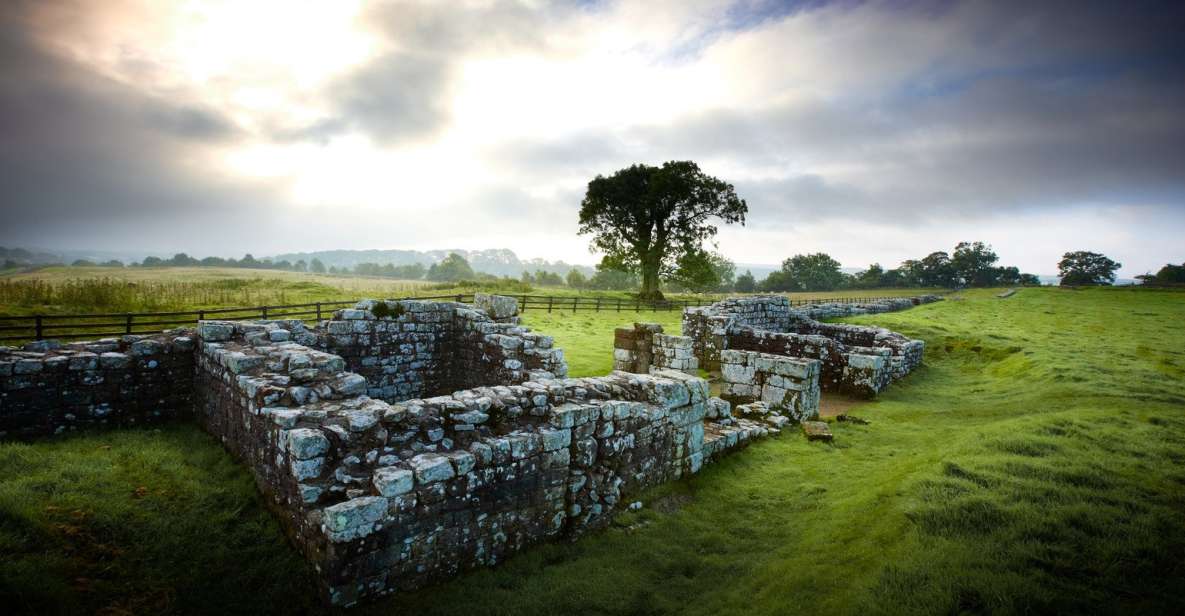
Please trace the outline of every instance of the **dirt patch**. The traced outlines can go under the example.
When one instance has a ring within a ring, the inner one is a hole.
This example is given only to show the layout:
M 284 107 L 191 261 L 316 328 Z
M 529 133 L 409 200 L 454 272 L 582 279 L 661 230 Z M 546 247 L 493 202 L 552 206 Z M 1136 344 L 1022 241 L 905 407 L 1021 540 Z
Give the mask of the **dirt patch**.
M 863 406 L 867 405 L 869 401 L 865 400 L 852 398 L 845 395 L 831 392 L 822 392 L 820 397 L 819 412 L 819 417 L 834 417 L 841 414 L 859 414 L 858 409 Z

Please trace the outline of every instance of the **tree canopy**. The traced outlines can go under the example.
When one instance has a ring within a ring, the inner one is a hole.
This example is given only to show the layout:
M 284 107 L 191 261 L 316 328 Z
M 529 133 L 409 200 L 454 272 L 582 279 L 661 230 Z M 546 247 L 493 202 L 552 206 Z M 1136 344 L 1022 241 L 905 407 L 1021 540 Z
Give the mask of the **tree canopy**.
M 762 291 L 820 291 L 833 290 L 844 285 L 847 277 L 840 270 L 840 263 L 825 253 L 815 253 L 807 255 L 796 255 L 784 261 L 780 270 L 773 271 L 762 284 Z
M 1087 251 L 1066 252 L 1058 264 L 1059 274 L 1061 278 L 1060 284 L 1064 286 L 1087 285 L 1112 285 L 1115 279 L 1115 272 L 1123 265 L 1101 254 Z
M 641 295 L 646 298 L 661 298 L 660 278 L 674 273 L 689 253 L 703 252 L 702 244 L 716 235 L 717 227 L 709 221 L 715 217 L 727 224 L 736 223 L 744 224 L 747 204 L 737 196 L 732 185 L 702 172 L 696 163 L 689 161 L 669 161 L 659 167 L 637 164 L 618 171 L 608 177 L 599 175 L 590 182 L 581 206 L 579 234 L 592 234 L 590 249 L 604 253 L 601 265 L 606 269 L 639 272 L 642 278 Z
M 427 280 L 452 282 L 462 280 L 475 278 L 474 272 L 467 260 L 457 253 L 451 253 L 441 261 L 430 266 L 427 273 Z

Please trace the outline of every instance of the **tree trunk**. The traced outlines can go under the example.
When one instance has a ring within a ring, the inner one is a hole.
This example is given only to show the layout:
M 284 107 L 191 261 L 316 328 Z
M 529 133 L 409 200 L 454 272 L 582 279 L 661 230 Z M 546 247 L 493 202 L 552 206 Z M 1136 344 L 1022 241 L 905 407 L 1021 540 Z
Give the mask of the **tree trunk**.
M 659 263 L 648 260 L 642 261 L 642 285 L 640 298 L 646 300 L 660 300 L 665 299 L 659 289 Z

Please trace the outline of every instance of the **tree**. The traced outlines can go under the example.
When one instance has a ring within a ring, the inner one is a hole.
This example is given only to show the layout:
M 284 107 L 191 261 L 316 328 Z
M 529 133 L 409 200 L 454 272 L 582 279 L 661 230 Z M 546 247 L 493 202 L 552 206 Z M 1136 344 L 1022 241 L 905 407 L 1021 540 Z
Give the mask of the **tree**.
M 465 258 L 456 253 L 451 253 L 441 261 L 430 266 L 427 273 L 427 279 L 435 281 L 440 281 L 453 282 L 468 279 L 473 279 L 475 275 L 473 270 Z
M 921 260 L 920 282 L 923 286 L 951 288 L 956 286 L 958 275 L 954 265 L 951 261 L 949 254 L 943 251 L 938 251 L 931 254 Z
M 299 260 L 293 265 L 293 269 L 298 272 L 308 272 L 308 267 L 307 263 L 303 260 Z
M 1155 274 L 1148 273 L 1136 276 L 1136 279 L 1140 280 L 1142 285 L 1178 285 L 1185 284 L 1185 265 L 1166 264 Z
M 522 283 L 529 285 L 535 283 L 534 276 L 528 271 L 523 271 L 520 279 Z
M 994 266 L 999 259 L 990 246 L 978 241 L 976 242 L 960 242 L 956 247 L 950 262 L 963 283 L 968 286 L 981 287 L 996 285 L 997 272 Z
M 750 270 L 746 270 L 744 273 L 737 277 L 734 286 L 736 291 L 742 293 L 750 293 L 755 292 L 757 287 L 755 279 Z
M 1101 254 L 1087 251 L 1066 252 L 1058 264 L 1059 274 L 1061 278 L 1060 284 L 1064 286 L 1083 285 L 1111 285 L 1114 281 L 1116 272 L 1122 265 Z
M 164 265 L 164 261 L 158 257 L 153 256 L 149 256 L 144 258 L 142 262 L 142 266 L 147 267 L 159 267 Z
M 670 282 L 678 288 L 696 292 L 705 292 L 717 288 L 721 281 L 712 261 L 710 253 L 700 250 L 684 252 L 677 260 L 675 269 L 669 277 Z
M 638 276 L 632 272 L 611 269 L 598 266 L 596 272 L 593 277 L 589 280 L 588 287 L 592 289 L 601 290 L 632 290 L 638 288 L 639 284 Z
M 94 262 L 84 259 L 77 259 L 71 263 L 71 267 L 89 267 L 96 266 Z
M 602 264 L 605 268 L 640 272 L 642 279 L 641 297 L 648 299 L 661 299 L 660 277 L 672 273 L 681 257 L 690 252 L 700 251 L 704 241 L 716 236 L 717 228 L 708 221 L 717 217 L 725 223 L 744 223 L 748 205 L 737 196 L 731 184 L 705 174 L 692 161 L 670 161 L 658 167 L 639 164 L 620 170 L 608 177 L 599 175 L 590 182 L 581 206 L 579 234 L 592 234 L 590 250 L 604 252 Z
M 1020 284 L 1021 278 L 1021 274 L 1018 268 L 1013 266 L 995 268 L 995 280 L 996 284 L 1005 285 L 1013 285 Z
M 712 269 L 714 270 L 719 281 L 715 289 L 716 291 L 723 292 L 732 291 L 735 285 L 736 269 L 735 264 L 720 253 L 713 252 L 709 254 L 709 259 Z
M 112 259 L 99 264 L 104 267 L 123 268 L 125 264 L 121 261 L 116 259 Z
M 1020 275 L 1019 284 L 1026 286 L 1040 286 L 1041 282 L 1038 276 L 1030 273 L 1023 273 Z
M 855 275 L 854 280 L 855 286 L 862 288 L 874 288 L 882 286 L 882 280 L 885 273 L 883 267 L 878 263 L 872 263 L 868 269 L 860 272 Z
M 326 267 L 322 261 L 317 258 L 313 258 L 310 264 L 309 269 L 312 273 L 323 274 L 327 272 Z
M 825 253 L 815 253 L 808 255 L 797 255 L 784 261 L 782 265 L 782 270 L 788 280 L 794 282 L 801 290 L 812 291 L 824 291 L 833 290 L 842 285 L 844 281 L 844 275 L 840 270 L 841 264 Z
M 793 278 L 791 274 L 784 269 L 779 269 L 771 272 L 758 286 L 760 290 L 765 291 L 784 292 L 801 290 L 801 286 L 799 282 Z
M 583 288 L 587 283 L 587 279 L 579 270 L 574 268 L 568 272 L 566 279 L 567 285 L 572 288 L 577 289 Z

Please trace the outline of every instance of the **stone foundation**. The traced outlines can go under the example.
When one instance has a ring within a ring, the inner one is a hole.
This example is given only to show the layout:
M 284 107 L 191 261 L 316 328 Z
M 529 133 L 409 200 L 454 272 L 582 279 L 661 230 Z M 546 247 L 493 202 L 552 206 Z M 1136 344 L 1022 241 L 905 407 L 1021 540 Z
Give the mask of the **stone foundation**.
M 709 396 L 707 382 L 693 375 L 692 340 L 644 327 L 636 330 L 649 375 L 615 372 L 604 377 L 568 379 L 563 355 L 548 338 L 519 327 L 513 298 L 484 298 L 485 309 L 449 302 L 363 301 L 312 327 L 293 320 L 243 322 L 204 321 L 194 330 L 62 346 L 46 342 L 0 351 L 0 415 L 9 436 L 33 436 L 85 425 L 136 423 L 192 415 L 250 470 L 268 505 L 295 546 L 316 567 L 327 602 L 338 606 L 447 579 L 464 570 L 492 565 L 533 544 L 558 538 L 572 538 L 602 526 L 640 490 L 696 472 L 708 461 L 779 429 L 788 419 L 776 411 L 758 413 Z
M 904 376 L 921 363 L 924 346 L 921 341 L 913 340 L 882 328 L 820 322 L 815 319 L 891 311 L 939 300 L 937 296 L 893 299 L 867 304 L 815 304 L 792 309 L 787 298 L 779 296 L 728 299 L 705 307 L 684 309 L 683 333 L 692 339 L 694 353 L 703 369 L 717 371 L 722 369 L 721 353 L 729 349 L 818 360 L 821 364 L 820 387 L 825 391 L 834 391 L 860 397 L 873 397 L 893 380 Z

